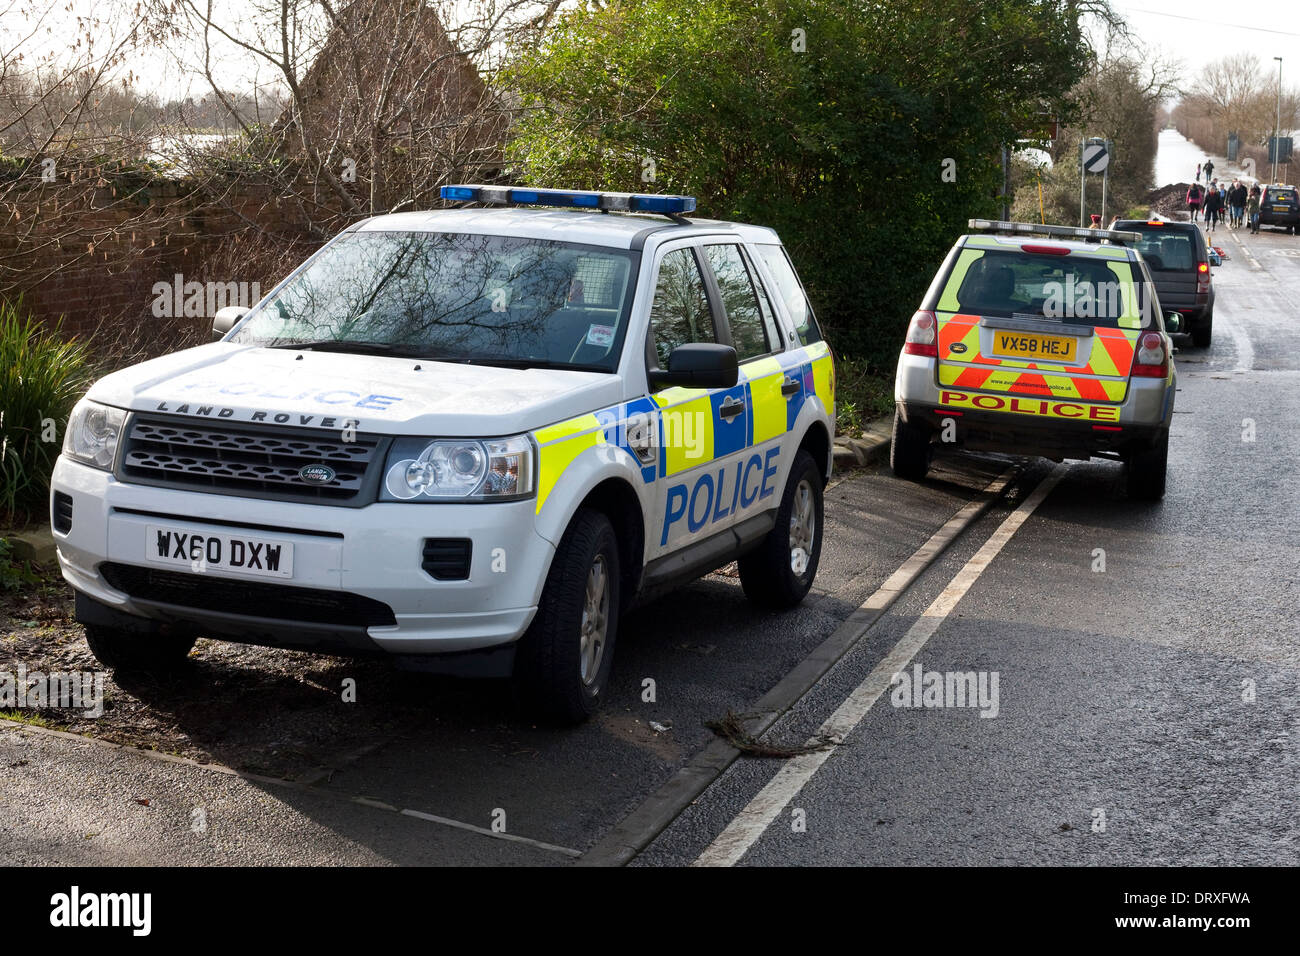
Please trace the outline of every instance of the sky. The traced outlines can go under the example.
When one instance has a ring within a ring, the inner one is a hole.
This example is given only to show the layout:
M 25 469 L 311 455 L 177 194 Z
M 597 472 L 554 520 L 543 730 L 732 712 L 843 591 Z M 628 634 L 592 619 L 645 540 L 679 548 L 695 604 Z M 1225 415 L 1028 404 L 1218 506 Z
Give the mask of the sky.
M 1284 87 L 1300 86 L 1300 19 L 1296 15 L 1296 0 L 1254 0 L 1243 6 L 1252 16 L 1235 15 L 1233 7 L 1218 0 L 1112 0 L 1113 6 L 1129 21 L 1132 31 L 1149 50 L 1165 59 L 1182 63 L 1184 81 L 1191 82 L 1197 65 L 1242 51 L 1254 53 L 1266 67 L 1276 69 L 1275 56 L 1283 56 L 1282 81 Z
M 1282 81 L 1286 88 L 1300 85 L 1300 18 L 1296 18 L 1296 0 L 1251 0 L 1248 9 L 1251 16 L 1240 16 L 1221 0 L 1111 0 L 1114 7 L 1129 21 L 1135 36 L 1153 53 L 1182 65 L 1184 81 L 1191 81 L 1198 65 L 1233 53 L 1251 51 L 1271 70 L 1276 68 L 1273 56 L 1283 56 Z M 30 43 L 38 49 L 57 49 L 72 33 L 73 17 L 90 13 L 112 19 L 127 15 L 134 4 L 126 0 L 61 0 Z M 130 65 L 145 86 L 174 93 L 202 95 L 202 80 L 190 83 L 169 56 L 153 50 L 131 58 Z M 233 55 L 223 59 L 216 72 L 222 80 L 249 79 L 248 65 Z M 249 0 L 218 0 L 219 8 L 236 19 L 240 10 L 249 8 Z M 11 21 L 0 25 L 0 44 L 22 26 Z M 264 64 L 256 71 L 263 82 L 271 76 Z M 10 0 L 0 0 L 0 8 L 7 8 Z M 451 0 L 459 5 L 467 0 Z

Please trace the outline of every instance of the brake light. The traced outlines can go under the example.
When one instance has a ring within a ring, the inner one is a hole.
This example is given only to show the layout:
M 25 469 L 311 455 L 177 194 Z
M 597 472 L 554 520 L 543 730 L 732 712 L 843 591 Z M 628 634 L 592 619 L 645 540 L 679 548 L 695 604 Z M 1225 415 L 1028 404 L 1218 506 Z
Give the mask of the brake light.
M 1162 336 L 1154 332 L 1143 333 L 1139 340 L 1139 347 L 1135 353 L 1134 360 L 1131 370 L 1131 376 L 1165 378 L 1168 373 L 1168 357 Z
M 921 310 L 916 312 L 910 321 L 905 340 L 903 353 L 928 357 L 937 357 L 937 317 L 932 311 Z
M 1029 253 L 1062 256 L 1068 255 L 1070 251 L 1067 247 L 1062 247 L 1038 244 L 1021 244 L 1022 251 Z
M 1198 263 L 1198 272 L 1203 273 L 1209 273 L 1209 267 L 1208 263 Z

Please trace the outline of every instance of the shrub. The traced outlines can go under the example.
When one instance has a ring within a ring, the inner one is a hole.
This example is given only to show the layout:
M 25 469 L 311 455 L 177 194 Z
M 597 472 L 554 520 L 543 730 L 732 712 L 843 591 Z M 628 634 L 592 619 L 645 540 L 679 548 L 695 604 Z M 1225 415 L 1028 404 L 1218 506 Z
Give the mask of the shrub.
M 581 4 L 568 8 L 536 51 L 525 51 L 495 79 L 505 95 L 520 105 L 506 150 L 512 177 L 532 185 L 691 194 L 699 198 L 699 215 L 773 226 L 787 245 L 834 348 L 880 367 L 892 367 L 910 317 L 948 250 L 970 217 L 995 214 L 1001 145 L 1023 136 L 1086 72 L 1087 52 L 1075 5 L 1004 0 L 879 0 L 786 0 L 772 5 L 746 0 L 645 0 L 641 3 Z
M 26 314 L 18 303 L 0 302 L 0 514 L 17 523 L 44 509 L 50 474 L 61 447 L 62 432 L 73 405 L 90 383 L 90 373 L 86 349 L 81 343 L 62 339 L 58 327 L 47 329 Z

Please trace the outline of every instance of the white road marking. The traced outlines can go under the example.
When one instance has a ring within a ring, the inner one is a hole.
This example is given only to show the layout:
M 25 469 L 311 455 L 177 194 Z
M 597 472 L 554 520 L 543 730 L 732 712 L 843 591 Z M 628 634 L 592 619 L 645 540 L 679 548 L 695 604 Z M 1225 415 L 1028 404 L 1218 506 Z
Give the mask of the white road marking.
M 576 858 L 582 855 L 578 850 L 544 842 L 531 838 L 493 830 L 449 818 L 410 809 L 401 809 L 400 814 L 423 820 L 501 840 L 519 843 L 545 850 L 555 852 Z
M 1263 271 L 1261 265 L 1238 235 L 1235 232 L 1230 234 L 1234 241 L 1238 244 L 1251 266 L 1251 271 Z
M 1239 325 L 1232 312 L 1220 312 L 1218 325 L 1221 331 L 1224 325 L 1223 319 L 1227 319 L 1226 330 L 1231 338 L 1236 352 L 1237 363 L 1233 371 L 1252 371 L 1255 361 L 1253 345 L 1247 333 Z
M 1237 364 L 1233 371 L 1252 371 L 1255 361 L 1253 345 L 1247 333 L 1239 325 L 1231 312 L 1226 313 L 1220 312 L 1220 329 L 1223 325 L 1223 319 L 1226 318 L 1227 332 L 1232 339 L 1237 356 Z M 1265 271 L 1259 262 L 1249 251 L 1242 240 L 1235 234 L 1231 234 L 1251 263 L 1251 271 Z
M 893 675 L 903 670 L 928 641 L 982 573 L 1065 474 L 1069 466 L 1060 463 L 1004 521 L 878 665 L 823 724 L 809 744 L 821 739 L 846 740 L 891 683 Z M 695 866 L 733 866 L 740 860 L 833 753 L 832 747 L 787 759 L 776 775 L 694 862 Z

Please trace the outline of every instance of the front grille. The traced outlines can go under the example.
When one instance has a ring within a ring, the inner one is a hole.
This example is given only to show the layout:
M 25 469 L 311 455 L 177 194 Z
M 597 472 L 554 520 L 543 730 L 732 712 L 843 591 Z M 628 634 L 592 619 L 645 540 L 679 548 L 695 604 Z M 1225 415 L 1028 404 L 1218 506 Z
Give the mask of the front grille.
M 70 532 L 72 527 L 73 507 L 73 501 L 70 495 L 62 492 L 54 491 L 52 498 L 52 526 L 59 533 L 66 534 Z
M 471 539 L 425 539 L 422 554 L 422 569 L 437 580 L 466 580 L 469 576 L 472 548 Z
M 353 441 L 343 441 L 343 432 L 301 429 L 279 429 L 205 421 L 136 415 L 130 425 L 122 453 L 120 477 L 141 483 L 304 502 L 337 503 L 366 503 L 359 496 L 367 489 L 371 466 L 378 467 L 380 439 L 357 435 Z M 305 480 L 300 471 L 312 465 L 328 467 L 335 475 L 327 481 L 316 483 Z
M 251 616 L 289 621 L 359 627 L 392 626 L 396 623 L 391 607 L 381 602 L 354 593 L 220 578 L 206 574 L 191 574 L 108 562 L 99 568 L 111 587 L 136 599 L 200 610 L 228 613 L 246 613 Z

